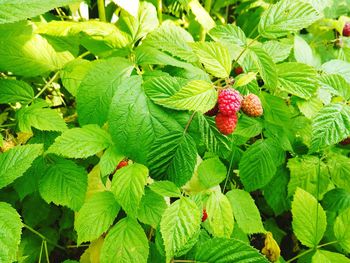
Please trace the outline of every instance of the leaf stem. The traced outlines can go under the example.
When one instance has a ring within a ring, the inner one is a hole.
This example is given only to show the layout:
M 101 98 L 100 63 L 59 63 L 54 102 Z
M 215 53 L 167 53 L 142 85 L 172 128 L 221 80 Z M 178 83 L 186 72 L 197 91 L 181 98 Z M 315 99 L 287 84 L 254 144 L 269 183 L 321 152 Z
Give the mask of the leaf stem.
M 196 111 L 194 111 L 190 117 L 186 125 L 183 133 L 185 134 L 187 131 L 196 113 Z
M 46 237 L 42 234 L 31 227 L 25 224 L 23 224 L 23 226 L 33 233 L 40 237 L 41 238 L 48 243 L 55 246 L 56 247 L 62 250 L 66 250 L 65 249 L 64 247 L 57 244 Z
M 158 0 L 157 3 L 157 14 L 159 22 L 159 24 L 162 24 L 162 0 Z
M 47 241 L 46 240 L 42 241 L 44 242 L 44 246 L 46 257 L 46 259 L 47 263 L 50 263 L 48 250 L 47 245 Z
M 103 0 L 97 0 L 98 12 L 100 21 L 106 22 L 105 4 L 105 1 Z
M 207 33 L 203 26 L 201 26 L 200 31 L 200 33 L 199 40 L 203 42 L 204 40 L 205 42 L 206 33 Z M 210 14 L 211 7 L 212 3 L 212 0 L 205 0 L 204 7 L 206 11 Z
M 247 49 L 261 36 L 259 35 L 251 41 L 240 53 L 237 58 L 236 58 L 234 63 L 233 66 L 235 66 L 235 64 L 238 64 L 238 61 Z
M 92 53 L 89 51 L 87 51 L 83 53 L 76 58 L 82 58 Z
M 231 155 L 232 153 L 229 165 L 229 168 L 227 172 L 225 181 L 223 189 L 223 193 L 225 193 L 226 185 L 227 187 L 228 180 L 230 176 L 230 172 L 232 168 L 233 163 L 233 159 L 234 155 L 233 156 L 232 150 L 234 143 L 234 141 L 232 137 L 231 140 L 232 138 L 231 149 Z
M 28 104 L 32 103 L 32 102 L 40 96 L 46 89 L 50 87 L 50 86 L 57 77 L 59 73 L 59 71 L 57 71 L 52 77 L 45 85 L 36 95 Z

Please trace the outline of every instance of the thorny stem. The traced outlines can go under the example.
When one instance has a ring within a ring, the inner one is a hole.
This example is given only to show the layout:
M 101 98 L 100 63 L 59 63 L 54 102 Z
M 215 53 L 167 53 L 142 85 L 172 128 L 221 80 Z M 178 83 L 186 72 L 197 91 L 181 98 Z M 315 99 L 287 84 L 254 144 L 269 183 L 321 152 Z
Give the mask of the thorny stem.
M 184 130 L 184 135 L 186 133 L 194 117 L 196 113 L 197 112 L 193 112 L 191 116 L 190 117 L 190 118 L 187 123 Z
M 58 248 L 62 249 L 60 250 L 65 250 L 65 248 L 64 247 L 57 244 L 46 237 L 42 234 L 37 231 L 31 227 L 25 224 L 23 224 L 23 226 L 33 233 L 37 235 L 38 236 L 44 240 L 42 241 L 46 241 L 46 242 L 51 244 Z
M 103 0 L 97 0 L 97 4 L 98 8 L 99 19 L 104 22 L 106 22 L 105 4 L 105 1 Z

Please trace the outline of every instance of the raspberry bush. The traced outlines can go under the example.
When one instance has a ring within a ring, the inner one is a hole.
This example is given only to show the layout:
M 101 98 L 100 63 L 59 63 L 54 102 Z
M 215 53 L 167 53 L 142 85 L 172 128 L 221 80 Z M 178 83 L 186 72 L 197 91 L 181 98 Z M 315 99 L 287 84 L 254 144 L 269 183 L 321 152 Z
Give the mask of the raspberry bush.
M 0 8 L 0 262 L 130 263 L 221 262 L 255 263 L 274 262 L 350 262 L 350 37 L 350 9 L 348 0 L 149 0 L 145 1 L 133 0 L 1 0 Z

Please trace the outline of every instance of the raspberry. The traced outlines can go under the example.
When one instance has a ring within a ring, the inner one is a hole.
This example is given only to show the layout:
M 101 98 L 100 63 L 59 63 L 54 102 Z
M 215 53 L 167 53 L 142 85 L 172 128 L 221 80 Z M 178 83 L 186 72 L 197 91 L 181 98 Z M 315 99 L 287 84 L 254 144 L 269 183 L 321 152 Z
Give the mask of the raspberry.
M 242 104 L 242 111 L 249 116 L 254 117 L 258 117 L 262 115 L 263 113 L 263 109 L 259 97 L 254 94 L 249 94 L 243 99 Z
M 221 112 L 217 114 L 215 119 L 216 125 L 216 126 L 221 133 L 227 135 L 231 134 L 235 129 L 237 122 L 237 117 L 236 113 L 230 116 L 223 115 Z
M 118 170 L 128 165 L 128 161 L 127 160 L 123 160 L 117 165 L 116 170 Z
M 341 145 L 345 146 L 350 144 L 350 137 L 347 138 L 340 142 Z
M 213 108 L 205 113 L 205 115 L 210 116 L 215 116 L 218 112 L 219 111 L 218 104 L 216 104 Z
M 343 36 L 348 37 L 350 36 L 350 22 L 348 22 L 344 25 L 343 32 Z
M 241 106 L 242 99 L 243 99 L 239 92 L 233 89 L 229 88 L 228 89 L 222 90 L 219 94 L 218 99 L 219 111 L 224 115 L 229 115 L 227 116 L 233 115 L 237 112 L 238 112 Z
M 240 67 L 236 67 L 234 70 L 235 74 L 238 75 L 242 74 L 243 72 L 243 68 L 239 66 Z
M 203 209 L 202 222 L 206 221 L 206 220 L 208 216 L 207 211 L 206 213 L 206 209 Z

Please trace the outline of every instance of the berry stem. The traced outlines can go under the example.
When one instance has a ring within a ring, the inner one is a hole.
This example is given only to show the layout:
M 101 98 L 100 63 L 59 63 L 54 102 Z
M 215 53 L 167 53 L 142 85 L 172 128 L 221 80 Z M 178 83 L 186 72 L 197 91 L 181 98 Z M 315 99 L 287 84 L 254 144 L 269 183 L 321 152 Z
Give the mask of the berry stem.
M 186 125 L 184 131 L 184 135 L 186 133 L 194 117 L 196 113 L 197 112 L 193 112 L 188 121 Z

